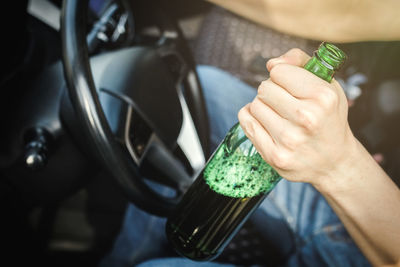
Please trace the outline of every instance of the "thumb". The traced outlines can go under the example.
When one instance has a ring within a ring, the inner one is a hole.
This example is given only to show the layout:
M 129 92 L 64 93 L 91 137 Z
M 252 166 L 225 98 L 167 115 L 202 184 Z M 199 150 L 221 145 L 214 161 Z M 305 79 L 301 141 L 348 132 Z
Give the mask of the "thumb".
M 283 63 L 297 66 L 302 67 L 306 64 L 311 57 L 303 51 L 301 49 L 295 48 L 290 50 L 281 56 L 277 58 L 273 58 L 268 61 L 266 65 L 266 66 L 269 72 L 272 68 L 278 64 L 279 64 Z

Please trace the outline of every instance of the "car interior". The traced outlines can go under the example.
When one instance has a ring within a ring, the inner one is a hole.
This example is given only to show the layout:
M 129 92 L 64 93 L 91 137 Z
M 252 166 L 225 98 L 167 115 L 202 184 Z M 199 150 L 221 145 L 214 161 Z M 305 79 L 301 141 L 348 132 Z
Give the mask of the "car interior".
M 0 174 L 0 194 L 3 213 L 1 221 L 2 253 L 4 261 L 16 266 L 29 263 L 56 266 L 98 266 L 104 256 L 109 253 L 120 230 L 128 204 L 132 204 L 150 214 L 164 218 L 170 213 L 211 154 L 208 117 L 201 86 L 196 70 L 196 65 L 212 65 L 230 73 L 256 88 L 261 81 L 269 78 L 265 65 L 268 59 L 282 54 L 295 46 L 311 54 L 320 42 L 280 33 L 250 21 L 212 3 L 201 0 L 186 1 L 182 0 L 22 0 L 8 5 L 5 11 L 11 15 L 2 17 L 3 38 L 2 63 L 0 78 L 1 105 Z M 337 77 L 354 103 L 350 108 L 349 120 L 354 133 L 372 154 L 383 154 L 382 167 L 400 185 L 399 149 L 400 81 L 397 67 L 400 56 L 400 44 L 396 42 L 368 42 L 364 44 L 344 44 L 343 48 L 351 56 L 349 61 Z M 258 253 L 261 247 L 269 247 L 250 218 L 217 261 L 246 265 L 268 261 L 268 254 Z M 154 184 L 169 190 L 154 190 Z M 253 243 L 242 242 L 250 237 Z M 371 57 L 372 48 L 377 56 Z

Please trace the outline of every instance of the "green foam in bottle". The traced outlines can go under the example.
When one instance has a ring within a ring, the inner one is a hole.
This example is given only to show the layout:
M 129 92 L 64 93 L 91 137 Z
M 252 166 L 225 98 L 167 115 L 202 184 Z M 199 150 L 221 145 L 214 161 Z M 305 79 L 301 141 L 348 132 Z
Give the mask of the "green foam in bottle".
M 277 172 L 263 160 L 250 141 L 245 135 L 239 124 L 233 126 L 212 156 L 200 174 L 183 196 L 175 211 L 168 219 L 166 226 L 166 233 L 169 241 L 178 253 L 193 260 L 204 261 L 213 259 L 217 257 L 252 213 L 281 179 Z M 332 80 L 334 73 L 344 62 L 346 58 L 345 53 L 332 44 L 323 42 L 318 49 L 304 67 L 306 69 L 328 82 Z

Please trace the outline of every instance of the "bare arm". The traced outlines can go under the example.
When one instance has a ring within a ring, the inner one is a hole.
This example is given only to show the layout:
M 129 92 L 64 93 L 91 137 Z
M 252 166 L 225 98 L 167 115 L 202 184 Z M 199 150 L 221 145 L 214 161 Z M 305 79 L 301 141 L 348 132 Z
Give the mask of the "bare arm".
M 341 169 L 339 173 L 333 174 L 341 179 L 328 178 L 326 183 L 318 184 L 317 189 L 322 193 L 341 220 L 350 234 L 361 250 L 373 265 L 379 266 L 384 265 L 400 265 L 400 192 L 398 188 L 363 147 L 361 144 L 357 144 L 353 156 L 348 158 L 348 166 Z
M 246 134 L 266 161 L 272 165 L 283 177 L 291 181 L 308 182 L 323 194 L 344 224 L 350 235 L 373 265 L 400 264 L 400 191 L 396 186 L 353 135 L 347 121 L 347 100 L 340 85 L 334 80 L 329 84 L 302 68 L 310 57 L 296 48 L 281 57 L 269 61 L 267 65 L 271 78 L 260 85 L 256 98 L 239 112 L 239 120 Z
M 276 30 L 293 35 L 316 40 L 324 40 L 334 42 L 350 42 L 379 40 L 383 41 L 388 40 L 400 40 L 400 17 L 398 13 L 400 9 L 400 1 L 396 0 L 322 0 L 220 0 L 209 0 L 237 14 L 256 22 Z

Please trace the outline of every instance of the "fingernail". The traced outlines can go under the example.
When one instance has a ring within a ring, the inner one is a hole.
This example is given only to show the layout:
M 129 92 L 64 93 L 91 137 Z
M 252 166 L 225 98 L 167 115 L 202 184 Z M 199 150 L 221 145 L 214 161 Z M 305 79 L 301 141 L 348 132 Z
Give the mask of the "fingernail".
M 378 153 L 374 154 L 372 156 L 377 163 L 381 164 L 383 163 L 385 159 L 383 155 L 384 154 Z
M 254 128 L 252 124 L 252 123 L 249 122 L 245 124 L 245 132 L 248 137 L 252 139 L 254 135 Z

